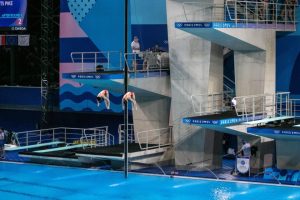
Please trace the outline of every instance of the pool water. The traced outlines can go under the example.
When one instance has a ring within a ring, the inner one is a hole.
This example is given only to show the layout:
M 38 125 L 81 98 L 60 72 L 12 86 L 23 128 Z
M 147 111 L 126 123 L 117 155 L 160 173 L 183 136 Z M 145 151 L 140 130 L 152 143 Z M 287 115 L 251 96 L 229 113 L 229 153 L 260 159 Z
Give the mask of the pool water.
M 80 200 L 115 200 L 122 199 L 131 200 L 135 199 L 140 200 L 191 200 L 195 199 L 200 200 L 272 200 L 300 199 L 300 188 L 294 187 L 266 185 L 207 180 L 201 180 L 142 175 L 138 174 L 129 174 L 129 178 L 125 180 L 122 172 L 117 172 L 71 168 L 24 164 L 4 163 L 0 163 L 0 200 L 12 200 L 16 199 L 25 200 L 43 199 Z

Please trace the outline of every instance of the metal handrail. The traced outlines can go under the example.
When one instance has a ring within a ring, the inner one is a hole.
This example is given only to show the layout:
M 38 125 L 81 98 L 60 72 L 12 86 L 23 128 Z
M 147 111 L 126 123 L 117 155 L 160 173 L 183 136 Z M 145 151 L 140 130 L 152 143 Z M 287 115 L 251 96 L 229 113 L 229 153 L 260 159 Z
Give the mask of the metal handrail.
M 246 28 L 249 23 L 249 28 L 270 28 L 288 30 L 295 30 L 297 21 L 296 20 L 296 9 L 299 5 L 289 4 L 273 3 L 254 1 L 235 1 L 226 0 L 224 4 L 218 4 L 198 2 L 186 2 L 182 3 L 183 8 L 184 16 L 187 22 L 229 22 L 237 24 L 241 23 L 245 25 Z M 264 27 L 260 24 L 269 24 Z
M 125 125 L 123 124 L 119 124 L 118 129 L 119 140 L 119 144 L 123 143 L 125 138 Z M 134 124 L 128 124 L 128 142 L 131 143 L 135 142 L 134 133 Z
M 264 94 L 244 96 L 235 97 L 236 102 L 237 102 L 235 107 L 236 115 L 241 117 L 247 120 L 248 121 L 252 121 L 256 120 L 256 117 L 261 116 L 262 116 L 262 118 L 282 116 L 293 116 L 291 110 L 290 97 L 290 93 L 288 92 L 277 92 L 279 93 L 271 94 Z
M 84 134 L 80 139 L 81 143 L 88 144 L 89 146 L 87 147 L 100 147 L 112 145 L 114 144 L 114 137 L 112 134 L 108 133 L 108 128 L 107 126 L 103 126 L 103 127 L 92 128 L 84 129 Z
M 154 129 L 145 131 L 141 131 L 136 134 L 139 145 L 141 150 L 148 150 L 157 148 L 161 148 L 167 146 L 172 145 L 172 127 L 167 127 L 169 128 Z M 145 147 L 142 146 L 145 145 Z
M 292 115 L 296 118 L 299 118 L 300 116 L 300 99 L 290 99 L 291 115 Z
M 159 72 L 161 77 L 163 71 L 169 71 L 169 54 L 166 52 L 161 52 L 143 51 L 145 52 L 133 53 L 125 53 L 124 56 L 125 61 L 128 67 L 129 73 L 134 73 L 136 77 L 138 72 L 139 73 L 144 73 L 144 77 L 149 75 L 150 72 Z
M 234 85 L 235 85 L 235 82 L 228 77 L 224 75 L 223 74 L 223 78 L 228 81 Z
M 122 70 L 123 68 L 122 52 L 118 51 L 102 51 L 100 52 L 71 52 L 70 56 L 73 63 L 80 63 L 81 65 L 81 72 L 86 72 L 97 71 L 97 66 L 99 65 L 103 65 L 104 70 Z M 87 64 L 89 63 L 93 64 L 93 68 L 91 69 L 89 67 L 87 70 L 85 64 Z M 114 63 L 115 60 L 117 67 L 112 67 Z
M 45 143 L 59 141 L 63 142 L 67 144 L 72 144 L 75 142 L 79 142 L 81 137 L 84 137 L 87 130 L 102 130 L 107 133 L 108 127 L 106 126 L 102 126 L 104 127 L 92 128 L 89 129 L 79 128 L 62 127 L 43 129 L 38 130 L 24 131 L 15 133 L 16 140 L 17 140 L 20 146 L 27 146 L 33 144 Z
M 224 99 L 224 93 L 226 96 L 226 92 L 221 92 L 223 93 L 202 94 L 195 95 L 191 95 L 192 106 L 195 113 L 199 115 L 211 114 L 213 113 L 222 112 L 227 109 L 226 104 L 226 103 Z

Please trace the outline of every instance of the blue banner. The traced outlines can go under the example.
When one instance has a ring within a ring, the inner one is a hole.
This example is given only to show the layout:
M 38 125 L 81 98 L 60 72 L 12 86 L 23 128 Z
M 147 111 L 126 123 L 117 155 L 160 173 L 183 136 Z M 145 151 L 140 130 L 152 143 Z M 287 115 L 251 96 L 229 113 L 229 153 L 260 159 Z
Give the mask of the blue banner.
M 27 0 L 0 0 L 0 29 L 3 30 L 26 30 L 27 28 Z

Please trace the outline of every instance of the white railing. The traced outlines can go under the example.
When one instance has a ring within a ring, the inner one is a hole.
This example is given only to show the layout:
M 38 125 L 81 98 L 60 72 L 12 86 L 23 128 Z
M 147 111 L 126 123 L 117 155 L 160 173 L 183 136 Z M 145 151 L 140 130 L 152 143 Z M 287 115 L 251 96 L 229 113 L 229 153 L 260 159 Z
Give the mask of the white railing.
M 112 136 L 108 133 L 108 129 L 107 125 L 102 127 L 92 128 L 87 129 L 81 128 L 76 128 L 62 127 L 45 129 L 35 130 L 20 132 L 15 133 L 15 135 L 17 142 L 20 146 L 26 146 L 44 143 L 55 142 L 62 142 L 66 144 L 66 145 L 73 144 L 78 144 L 82 143 L 82 138 L 88 137 L 90 135 L 97 134 L 101 132 L 107 134 L 106 139 L 106 144 L 113 144 L 114 142 Z
M 37 144 L 42 143 L 47 143 L 52 142 L 59 141 L 63 142 L 67 144 L 78 143 L 80 142 L 80 138 L 82 137 L 84 133 L 84 129 L 80 128 L 76 128 L 58 127 L 60 128 L 55 128 L 45 129 L 26 131 L 22 132 L 18 132 L 14 135 L 16 135 L 16 139 L 19 145 L 21 146 L 25 146 Z
M 224 98 L 224 93 L 216 93 L 212 94 L 206 94 L 192 95 L 191 97 L 193 109 L 194 113 L 198 115 L 204 115 L 217 113 L 226 111 L 231 106 L 229 105 L 225 105 L 227 104 Z
M 296 117 L 294 118 L 299 118 L 300 116 L 300 99 L 290 99 L 290 104 L 292 111 L 293 114 L 292 115 Z
M 160 72 L 160 76 L 163 71 L 169 71 L 169 54 L 166 52 L 160 52 L 144 51 L 146 52 L 134 53 L 125 53 L 124 55 L 125 61 L 127 64 L 130 73 L 136 73 L 134 74 L 141 73 L 146 73 L 143 75 L 149 75 L 150 72 Z
M 257 117 L 266 118 L 270 117 L 274 117 L 293 116 L 290 100 L 290 93 L 288 92 L 278 92 L 280 93 L 272 94 L 264 94 L 254 95 L 235 97 L 236 103 L 235 109 L 237 116 L 243 117 L 244 118 L 248 121 L 252 121 L 257 120 Z
M 170 128 L 165 128 L 149 130 L 145 131 L 138 132 L 136 135 L 137 136 L 137 140 L 142 151 L 143 150 L 148 150 L 158 148 L 160 148 L 172 145 L 172 127 L 168 127 Z
M 102 147 L 112 145 L 114 144 L 114 137 L 112 134 L 108 133 L 108 127 L 106 126 L 102 126 L 104 127 L 98 127 L 94 128 L 84 129 L 84 134 L 80 139 L 81 144 L 88 144 L 90 148 L 91 147 L 93 148 L 96 147 Z
M 124 143 L 125 135 L 125 125 L 123 124 L 119 124 L 118 129 L 119 140 L 119 144 L 120 144 Z M 134 124 L 128 124 L 128 141 L 129 143 L 133 143 L 135 142 L 134 131 Z
M 185 2 L 181 5 L 183 5 L 183 9 L 186 21 L 189 22 L 201 22 L 199 21 L 208 22 L 223 22 L 224 20 L 224 14 L 225 8 L 224 10 L 225 5 L 223 4 L 217 4 L 198 2 L 200 1 L 196 2 Z
M 73 63 L 77 63 L 81 65 L 81 72 L 95 72 L 103 70 L 107 71 L 114 70 L 122 70 L 123 68 L 123 60 L 122 53 L 118 51 L 103 51 L 101 52 L 72 52 L 71 54 L 71 58 Z
M 216 4 L 201 2 L 184 2 L 183 7 L 185 18 L 187 22 L 232 22 L 236 24 L 240 23 L 245 25 L 252 24 L 248 27 L 255 28 L 268 28 L 266 27 L 277 29 L 295 30 L 297 21 L 296 16 L 297 4 L 283 4 L 270 2 L 260 1 L 246 1 L 226 0 L 224 4 Z M 262 24 L 266 24 L 263 27 Z

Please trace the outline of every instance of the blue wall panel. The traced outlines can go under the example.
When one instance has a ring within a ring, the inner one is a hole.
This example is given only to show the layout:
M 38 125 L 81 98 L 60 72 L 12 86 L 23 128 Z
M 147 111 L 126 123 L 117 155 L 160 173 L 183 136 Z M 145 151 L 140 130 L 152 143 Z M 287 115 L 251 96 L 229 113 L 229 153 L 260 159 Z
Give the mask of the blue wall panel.
M 81 30 L 83 34 L 74 34 L 68 29 L 61 28 L 60 49 L 60 108 L 64 111 L 94 111 L 104 113 L 108 112 L 121 113 L 122 109 L 120 103 L 120 98 L 122 94 L 111 93 L 111 110 L 107 111 L 102 105 L 98 108 L 95 101 L 95 97 L 102 87 L 96 88 L 90 85 L 80 85 L 70 80 L 63 75 L 65 73 L 72 73 L 79 69 L 72 68 L 72 61 L 70 56 L 71 52 L 86 52 L 109 51 L 119 51 L 124 52 L 125 48 L 125 17 L 125 1 L 115 0 L 61 0 L 61 13 L 65 13 L 61 19 L 61 24 L 64 25 L 70 23 L 71 27 L 76 27 Z M 131 52 L 130 45 L 133 36 L 136 35 L 140 38 L 140 43 L 143 51 L 150 48 L 157 44 L 166 50 L 168 49 L 166 9 L 166 0 L 129 0 L 128 33 L 128 51 Z M 111 57 L 110 64 L 119 69 L 119 58 Z M 71 16 L 75 20 L 69 20 Z
M 40 88 L 17 87 L 16 87 L 0 87 L 0 104 L 5 105 L 20 105 L 39 106 L 41 103 L 41 99 Z
M 165 24 L 154 24 L 156 25 L 150 24 L 146 24 L 148 25 L 133 25 L 131 26 L 132 36 L 138 36 L 140 40 L 141 50 L 146 50 L 153 47 L 157 44 L 161 47 L 167 51 L 168 51 L 168 40 L 167 25 Z

